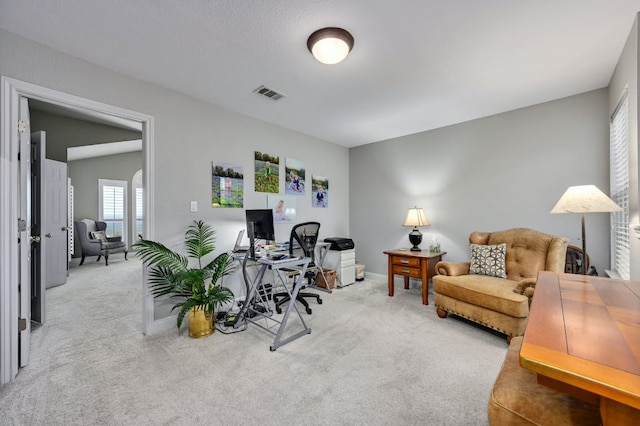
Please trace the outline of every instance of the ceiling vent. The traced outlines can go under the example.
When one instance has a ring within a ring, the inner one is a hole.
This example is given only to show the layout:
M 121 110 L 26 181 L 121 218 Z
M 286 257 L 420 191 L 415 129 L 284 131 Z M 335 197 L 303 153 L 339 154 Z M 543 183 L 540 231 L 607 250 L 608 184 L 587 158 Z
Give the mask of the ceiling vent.
M 261 86 L 256 89 L 253 92 L 257 94 L 261 95 L 275 101 L 285 97 L 285 95 L 276 91 L 272 89 L 270 89 L 264 86 Z

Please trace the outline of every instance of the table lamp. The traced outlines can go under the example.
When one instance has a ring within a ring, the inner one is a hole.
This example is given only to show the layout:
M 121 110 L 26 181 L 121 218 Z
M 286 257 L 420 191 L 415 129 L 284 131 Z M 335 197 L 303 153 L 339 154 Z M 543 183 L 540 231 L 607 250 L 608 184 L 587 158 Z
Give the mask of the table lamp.
M 587 257 L 586 247 L 585 224 L 585 213 L 602 212 L 614 212 L 623 210 L 618 205 L 594 185 L 582 185 L 580 186 L 573 186 L 569 187 L 551 211 L 552 214 L 563 213 L 581 213 L 583 259 Z M 585 276 L 587 272 L 586 268 L 582 266 L 582 271 Z
M 409 241 L 413 246 L 409 251 L 421 251 L 419 245 L 422 241 L 422 233 L 418 229 L 418 227 L 423 227 L 430 226 L 430 223 L 427 218 L 422 208 L 413 207 L 409 209 L 403 226 L 407 227 L 411 227 L 415 228 L 409 233 Z

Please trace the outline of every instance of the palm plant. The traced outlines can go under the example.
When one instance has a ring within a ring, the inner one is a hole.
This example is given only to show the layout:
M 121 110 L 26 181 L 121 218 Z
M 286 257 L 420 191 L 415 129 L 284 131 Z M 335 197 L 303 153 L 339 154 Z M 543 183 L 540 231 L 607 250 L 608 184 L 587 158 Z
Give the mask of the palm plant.
M 227 253 L 220 254 L 207 264 L 203 266 L 203 258 L 215 250 L 215 231 L 210 225 L 200 221 L 195 221 L 188 228 L 185 234 L 186 257 L 169 249 L 161 243 L 142 239 L 132 246 L 138 249 L 137 256 L 141 258 L 144 264 L 150 267 L 148 277 L 150 290 L 154 297 L 168 296 L 178 300 L 171 310 L 180 309 L 177 319 L 177 326 L 180 330 L 185 314 L 192 309 L 203 309 L 207 315 L 213 315 L 214 310 L 217 306 L 233 300 L 233 292 L 217 283 L 235 269 L 234 259 Z M 195 264 L 193 268 L 189 266 L 189 259 L 193 259 Z

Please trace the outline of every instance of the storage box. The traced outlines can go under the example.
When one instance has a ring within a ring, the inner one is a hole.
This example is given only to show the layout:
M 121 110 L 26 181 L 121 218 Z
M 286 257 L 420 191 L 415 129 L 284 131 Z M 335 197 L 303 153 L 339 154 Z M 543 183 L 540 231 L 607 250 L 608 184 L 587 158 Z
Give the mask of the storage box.
M 335 286 L 336 275 L 336 271 L 323 268 L 323 272 L 329 285 L 328 289 L 333 289 Z M 327 288 L 325 281 L 322 274 L 318 271 L 316 279 L 317 286 L 323 288 Z

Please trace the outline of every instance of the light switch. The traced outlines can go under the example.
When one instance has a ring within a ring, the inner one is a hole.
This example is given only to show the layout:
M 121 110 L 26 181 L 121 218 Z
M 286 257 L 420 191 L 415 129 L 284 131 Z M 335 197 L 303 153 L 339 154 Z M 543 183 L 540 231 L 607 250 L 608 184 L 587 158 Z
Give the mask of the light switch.
M 193 212 L 197 212 L 197 207 L 198 209 L 197 202 L 198 201 L 191 201 L 190 206 L 190 211 Z

